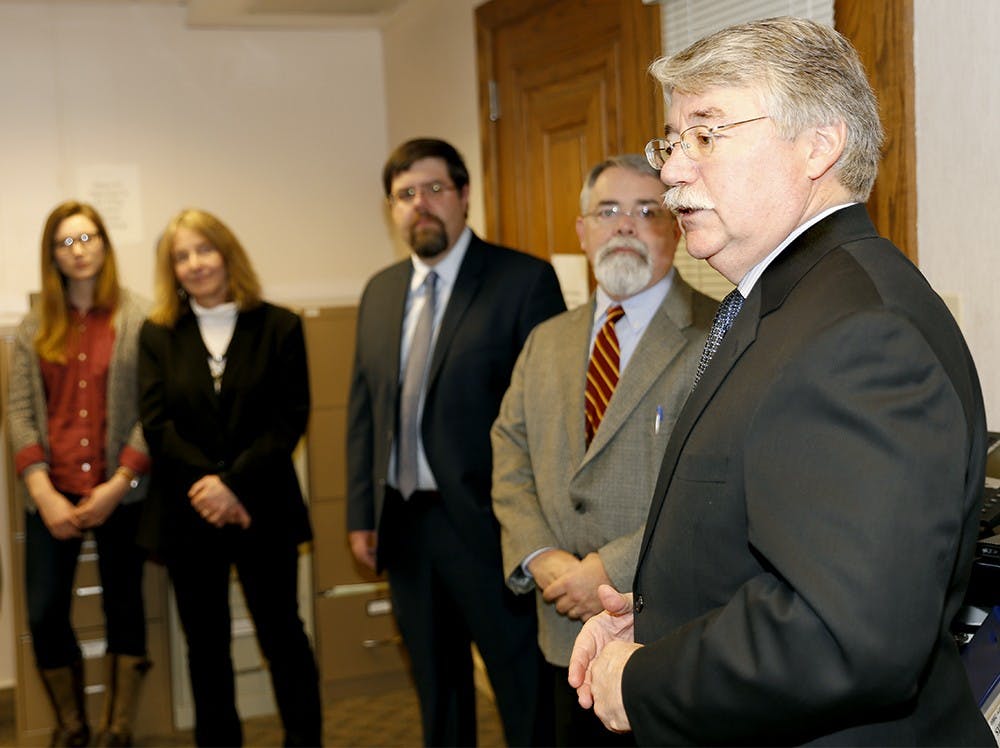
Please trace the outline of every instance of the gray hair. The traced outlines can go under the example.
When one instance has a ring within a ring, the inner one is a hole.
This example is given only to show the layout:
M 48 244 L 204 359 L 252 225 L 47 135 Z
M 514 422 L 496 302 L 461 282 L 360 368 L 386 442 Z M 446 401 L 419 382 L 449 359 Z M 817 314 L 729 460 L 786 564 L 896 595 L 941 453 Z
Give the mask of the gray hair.
M 599 163 L 592 168 L 584 181 L 580 196 L 581 215 L 589 210 L 590 192 L 600 175 L 608 169 L 614 167 L 626 169 L 644 175 L 659 179 L 659 173 L 648 162 L 644 155 L 636 154 L 620 154 Z
M 668 108 L 673 91 L 697 95 L 716 87 L 751 87 L 761 91 L 768 114 L 782 137 L 792 139 L 808 128 L 845 122 L 847 134 L 845 148 L 835 166 L 839 182 L 860 202 L 867 200 L 876 178 L 884 135 L 878 112 L 878 105 L 857 52 L 847 39 L 830 27 L 801 18 L 779 17 L 731 26 L 708 36 L 669 58 L 660 58 L 651 64 L 650 73 L 662 85 Z

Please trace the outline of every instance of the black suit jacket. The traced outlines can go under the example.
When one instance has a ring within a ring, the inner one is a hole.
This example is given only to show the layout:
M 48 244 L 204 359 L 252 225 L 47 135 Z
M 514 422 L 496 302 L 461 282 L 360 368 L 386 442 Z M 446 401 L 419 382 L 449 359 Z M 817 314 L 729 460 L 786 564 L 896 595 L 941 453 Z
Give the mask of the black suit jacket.
M 639 744 L 773 744 L 811 742 L 845 745 L 993 744 L 972 696 L 948 626 L 962 600 L 974 549 L 985 459 L 985 418 L 978 379 L 963 338 L 943 303 L 904 256 L 878 235 L 860 204 L 835 212 L 799 236 L 763 274 L 680 416 L 669 443 L 652 503 L 634 583 L 636 640 L 647 646 L 635 652 L 623 672 L 623 699 Z
M 191 507 L 186 493 L 192 484 L 206 474 L 217 474 L 243 503 L 251 517 L 250 538 L 296 543 L 311 539 L 310 523 L 292 460 L 292 453 L 306 427 L 310 403 L 306 354 L 300 318 L 289 310 L 266 303 L 238 315 L 219 394 L 215 393 L 206 350 L 194 314 L 185 311 L 172 329 L 146 321 L 140 335 L 139 379 L 141 420 L 153 461 L 149 501 L 154 505 L 142 531 L 145 545 L 164 554 L 196 542 L 215 542 L 217 530 L 200 518 Z
M 492 455 L 489 434 L 518 355 L 528 334 L 538 323 L 565 309 L 557 279 L 551 265 L 526 254 L 487 243 L 473 235 L 443 316 L 430 363 L 421 428 L 425 452 L 450 517 L 474 550 L 499 557 L 499 529 L 490 506 Z M 356 349 L 349 404 L 347 530 L 383 529 L 381 524 L 389 459 L 398 418 L 400 352 L 403 318 L 412 266 L 408 258 L 382 271 L 371 279 L 362 296 L 358 315 Z M 380 534 L 379 565 L 384 565 L 384 538 Z

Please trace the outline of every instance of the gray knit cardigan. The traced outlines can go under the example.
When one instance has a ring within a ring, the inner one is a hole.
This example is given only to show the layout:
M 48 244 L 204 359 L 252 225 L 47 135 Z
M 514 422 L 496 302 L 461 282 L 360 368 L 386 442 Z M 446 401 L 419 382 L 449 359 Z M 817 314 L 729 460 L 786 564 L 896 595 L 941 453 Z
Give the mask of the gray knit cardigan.
M 105 451 L 106 479 L 111 478 L 118 466 L 118 455 L 126 444 L 140 452 L 148 454 L 138 415 L 137 361 L 139 332 L 146 316 L 147 303 L 123 288 L 119 303 L 113 317 L 115 336 L 107 383 L 107 410 Z M 22 449 L 33 444 L 41 444 L 48 460 L 50 456 L 47 423 L 47 406 L 39 358 L 34 347 L 34 341 L 41 319 L 33 308 L 21 322 L 17 330 L 10 376 L 7 421 L 12 447 L 15 454 Z M 137 486 L 126 494 L 121 502 L 130 503 L 140 500 L 145 496 L 148 480 L 142 475 Z M 28 495 L 24 481 L 18 481 L 18 489 L 27 510 L 34 512 L 36 508 Z M 39 462 L 25 467 L 25 474 L 37 469 L 47 469 L 48 464 Z

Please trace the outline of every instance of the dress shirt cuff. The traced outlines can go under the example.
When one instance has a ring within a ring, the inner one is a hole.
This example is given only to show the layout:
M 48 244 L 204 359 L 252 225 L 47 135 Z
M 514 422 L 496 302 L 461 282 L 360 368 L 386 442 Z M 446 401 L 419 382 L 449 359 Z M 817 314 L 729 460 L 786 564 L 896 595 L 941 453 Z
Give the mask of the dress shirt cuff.
M 546 551 L 553 549 L 555 547 L 549 546 L 538 549 L 531 553 L 522 561 L 520 565 L 511 575 L 508 581 L 508 586 L 514 591 L 518 593 L 525 593 L 530 591 L 535 588 L 535 581 L 528 567 L 531 561 L 539 555 Z

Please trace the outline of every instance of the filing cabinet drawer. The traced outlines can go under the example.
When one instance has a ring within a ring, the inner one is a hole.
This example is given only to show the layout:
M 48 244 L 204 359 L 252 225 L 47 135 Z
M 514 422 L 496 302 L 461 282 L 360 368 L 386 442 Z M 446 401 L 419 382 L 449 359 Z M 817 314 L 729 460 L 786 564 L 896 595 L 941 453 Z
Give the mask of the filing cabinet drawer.
M 373 572 L 356 564 L 349 548 L 346 527 L 346 511 L 345 502 L 340 500 L 313 503 L 310 508 L 313 524 L 315 539 L 313 544 L 314 562 L 314 585 L 317 592 L 321 593 L 339 584 L 367 581 L 371 582 L 379 579 Z
M 306 308 L 302 314 L 304 333 L 309 361 L 310 386 L 313 408 L 320 408 L 332 405 L 345 405 L 348 398 L 351 370 L 356 333 L 356 308 L 352 307 Z
M 347 484 L 346 471 L 346 408 L 342 406 L 314 409 L 311 414 L 306 444 L 309 462 L 309 489 L 311 502 L 329 499 L 342 499 L 346 497 Z
M 339 680 L 406 670 L 405 656 L 389 603 L 388 590 L 380 592 L 333 598 L 319 598 L 316 605 L 321 669 L 324 680 Z

